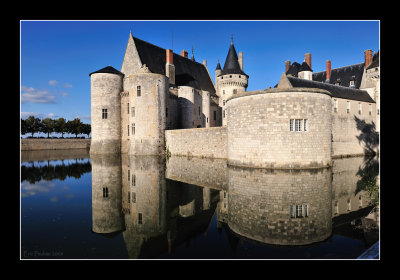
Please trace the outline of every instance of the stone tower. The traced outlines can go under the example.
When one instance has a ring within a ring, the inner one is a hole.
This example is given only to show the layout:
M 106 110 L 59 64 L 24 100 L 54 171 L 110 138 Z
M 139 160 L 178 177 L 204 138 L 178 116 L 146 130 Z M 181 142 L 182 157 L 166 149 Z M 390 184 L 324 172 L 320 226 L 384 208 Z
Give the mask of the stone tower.
M 120 94 L 123 88 L 123 80 L 124 74 L 110 66 L 104 68 L 89 74 L 91 78 L 91 116 L 92 138 L 90 150 L 90 154 L 96 154 L 121 153 L 121 133 L 120 129 L 121 117 L 121 109 Z
M 232 39 L 222 72 L 218 63 L 216 73 L 216 86 L 217 94 L 219 97 L 220 106 L 222 109 L 222 125 L 226 127 L 226 100 L 233 95 L 241 92 L 245 92 L 248 85 L 248 80 L 249 76 L 243 72 L 243 53 L 241 52 L 237 55 Z

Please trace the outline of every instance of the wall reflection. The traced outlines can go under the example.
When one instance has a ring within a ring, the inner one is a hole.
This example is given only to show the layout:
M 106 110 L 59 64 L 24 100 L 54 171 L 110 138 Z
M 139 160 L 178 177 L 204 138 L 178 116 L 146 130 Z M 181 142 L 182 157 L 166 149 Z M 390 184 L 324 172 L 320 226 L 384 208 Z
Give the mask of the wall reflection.
M 282 245 L 308 245 L 329 239 L 333 233 L 345 235 L 347 231 L 340 226 L 356 220 L 370 219 L 362 222 L 371 228 L 371 224 L 379 225 L 378 214 L 366 216 L 376 207 L 368 188 L 359 182 L 378 182 L 377 178 L 376 166 L 362 158 L 355 158 L 335 160 L 332 168 L 324 169 L 296 171 L 233 168 L 227 166 L 226 160 L 216 160 L 180 157 L 171 157 L 165 163 L 160 157 L 119 155 L 111 156 L 91 156 L 92 168 L 93 232 L 110 236 L 121 232 L 130 258 L 153 258 L 165 253 L 173 253 L 178 246 L 190 247 L 191 242 L 200 234 L 206 235 L 215 212 L 219 231 L 225 229 L 232 247 L 236 247 L 239 239 L 244 238 L 267 244 Z M 367 167 L 370 172 L 363 172 Z

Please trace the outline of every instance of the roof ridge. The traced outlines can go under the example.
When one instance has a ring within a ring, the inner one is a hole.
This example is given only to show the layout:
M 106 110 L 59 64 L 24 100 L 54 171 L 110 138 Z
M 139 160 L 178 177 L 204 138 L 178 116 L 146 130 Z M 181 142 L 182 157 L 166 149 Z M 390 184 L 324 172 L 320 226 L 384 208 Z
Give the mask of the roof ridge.
M 299 80 L 314 83 L 318 83 L 325 86 L 331 87 L 335 87 L 343 89 L 352 90 L 367 92 L 368 93 L 366 90 L 363 90 L 355 88 L 333 84 L 321 82 L 319 81 L 303 79 L 298 77 L 291 76 L 287 76 L 290 77 L 292 79 L 294 78 Z
M 152 46 L 156 47 L 165 51 L 168 49 L 166 49 L 161 47 L 153 44 L 142 39 L 135 37 L 133 35 L 131 36 L 135 39 L 137 39 Z M 189 61 L 197 63 L 201 65 L 205 66 L 204 64 L 196 61 L 194 61 L 177 53 L 176 53 L 172 50 L 174 54 L 180 57 L 180 58 L 184 58 L 189 60 Z
M 353 66 L 365 64 L 363 61 L 362 63 L 354 64 L 346 66 L 339 67 L 335 68 L 332 68 L 331 71 L 339 69 Z M 314 74 L 323 73 L 327 71 L 325 70 L 323 71 L 321 71 L 313 73 Z

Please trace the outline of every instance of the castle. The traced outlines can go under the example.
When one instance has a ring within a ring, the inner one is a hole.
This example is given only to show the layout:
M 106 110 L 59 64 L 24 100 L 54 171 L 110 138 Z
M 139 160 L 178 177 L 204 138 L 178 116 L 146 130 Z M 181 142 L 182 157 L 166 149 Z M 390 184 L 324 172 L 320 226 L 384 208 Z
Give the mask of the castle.
M 327 61 L 327 71 L 312 73 L 311 54 L 307 53 L 302 64 L 285 61 L 285 70 L 278 84 L 273 88 L 246 92 L 249 77 L 243 70 L 243 52 L 237 54 L 232 39 L 223 69 L 218 62 L 215 72 L 215 85 L 208 70 L 206 61 L 199 63 L 184 50 L 179 55 L 139 39 L 130 34 L 120 72 L 110 66 L 91 73 L 91 111 L 92 133 L 90 154 L 164 155 L 166 150 L 172 155 L 178 155 L 228 159 L 229 165 L 269 168 L 316 168 L 330 166 L 332 158 L 374 153 L 378 150 L 380 95 L 379 72 L 379 52 L 373 56 L 371 50 L 365 51 L 365 62 L 331 70 L 331 61 Z

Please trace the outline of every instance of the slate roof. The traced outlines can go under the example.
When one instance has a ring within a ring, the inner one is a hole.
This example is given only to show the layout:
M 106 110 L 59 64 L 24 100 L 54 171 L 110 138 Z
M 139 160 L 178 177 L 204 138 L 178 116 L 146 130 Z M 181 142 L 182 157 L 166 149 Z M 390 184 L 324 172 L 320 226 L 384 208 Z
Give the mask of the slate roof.
M 370 96 L 367 91 L 358 89 L 341 86 L 332 85 L 332 84 L 315 81 L 298 78 L 297 77 L 287 76 L 288 79 L 294 88 L 302 87 L 303 88 L 316 88 L 323 89 L 329 91 L 332 95 L 332 97 L 340 98 L 345 99 L 354 100 L 372 103 L 376 103 Z
M 218 76 L 229 74 L 241 74 L 246 76 L 249 77 L 249 76 L 242 71 L 240 67 L 237 54 L 234 46 L 233 43 L 231 43 L 225 62 L 223 69 L 220 75 Z
M 213 96 L 215 93 L 215 88 L 206 68 L 203 64 L 194 61 L 177 54 L 173 53 L 173 63 L 175 67 L 175 86 L 189 86 L 201 90 L 209 91 Z M 166 53 L 166 49 L 157 46 L 132 36 L 142 63 L 142 64 L 146 64 L 150 71 L 154 73 L 165 75 Z
M 95 73 L 105 73 L 116 74 L 124 76 L 124 74 L 116 69 L 110 66 L 108 66 L 106 67 L 101 69 L 97 71 L 90 73 L 89 76 L 90 76 Z
M 330 84 L 334 84 L 336 81 L 340 81 L 340 85 L 346 87 L 350 87 L 350 80 L 355 80 L 355 84 L 354 88 L 359 89 L 361 83 L 364 70 L 364 63 L 359 63 L 361 64 L 356 64 L 339 68 L 331 69 L 331 76 L 329 82 Z M 312 77 L 313 81 L 326 82 L 326 70 L 321 72 L 313 73 Z
M 299 71 L 301 72 L 302 71 L 311 71 L 311 72 L 313 71 L 308 64 L 304 61 L 301 66 Z

